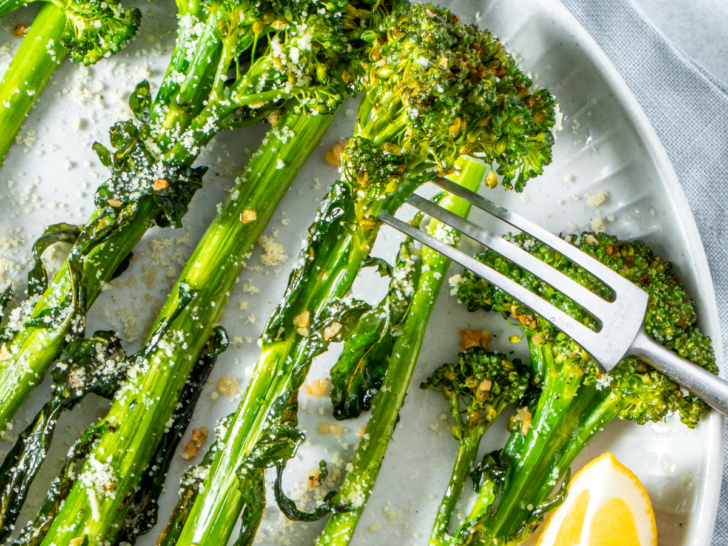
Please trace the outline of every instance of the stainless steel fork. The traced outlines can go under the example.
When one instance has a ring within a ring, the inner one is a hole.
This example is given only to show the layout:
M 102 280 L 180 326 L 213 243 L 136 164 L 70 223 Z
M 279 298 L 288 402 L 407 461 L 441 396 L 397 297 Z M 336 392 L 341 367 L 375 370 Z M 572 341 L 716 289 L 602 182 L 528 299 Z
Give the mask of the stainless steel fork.
M 454 228 L 489 248 L 538 277 L 577 303 L 602 322 L 599 332 L 593 331 L 537 295 L 517 283 L 466 254 L 417 229 L 387 213 L 380 214 L 380 219 L 386 224 L 432 248 L 465 267 L 515 298 L 572 338 L 609 372 L 627 355 L 634 355 L 646 361 L 723 414 L 728 416 L 728 383 L 677 355 L 654 341 L 647 334 L 643 326 L 648 300 L 646 292 L 605 265 L 545 229 L 481 196 L 446 179 L 438 179 L 433 182 L 443 189 L 468 201 L 476 207 L 541 241 L 590 273 L 610 288 L 615 296 L 613 301 L 606 301 L 557 270 L 551 267 L 519 247 L 471 222 L 456 215 L 417 195 L 410 196 L 406 202 L 410 205 Z

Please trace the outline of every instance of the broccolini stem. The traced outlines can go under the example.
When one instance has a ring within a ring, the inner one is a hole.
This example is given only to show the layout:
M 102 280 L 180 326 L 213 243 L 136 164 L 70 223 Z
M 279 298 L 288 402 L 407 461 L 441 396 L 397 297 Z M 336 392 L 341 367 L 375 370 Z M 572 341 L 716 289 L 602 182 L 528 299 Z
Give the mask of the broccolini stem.
M 60 43 L 66 24 L 66 15 L 62 9 L 49 2 L 44 4 L 31 26 L 11 62 L 0 83 L 0 151 L 0 164 L 1 164 L 32 107 L 56 69 L 66 57 L 67 51 Z
M 560 449 L 567 443 L 572 432 L 578 425 L 579 411 L 573 411 L 582 401 L 576 395 L 583 378 L 583 371 L 569 362 L 555 363 L 550 343 L 544 343 L 530 353 L 539 355 L 539 362 L 534 363 L 536 369 L 543 372 L 543 387 L 532 421 L 525 434 L 512 434 L 503 451 L 503 456 L 508 466 L 506 481 L 508 485 L 500 499 L 495 513 L 485 521 L 480 537 L 503 537 L 519 532 L 532 511 L 543 499 L 538 495 L 545 482 L 551 491 L 567 468 L 559 468 L 554 465 L 558 462 Z M 542 477 L 538 481 L 535 476 Z
M 350 289 L 363 261 L 368 255 L 377 232 L 365 230 L 358 226 L 353 201 L 345 184 L 336 183 L 318 210 L 316 222 L 310 230 L 308 245 L 302 252 L 303 264 L 294 269 L 283 301 L 269 321 L 264 332 L 262 351 L 250 385 L 229 427 L 225 441 L 215 457 L 203 490 L 198 496 L 178 542 L 182 545 L 214 546 L 227 543 L 242 509 L 243 497 L 236 472 L 244 463 L 256 445 L 285 414 L 291 394 L 299 388 L 305 377 L 314 356 L 325 349 L 319 327 L 329 311 Z M 310 330 L 312 335 L 304 335 L 302 328 Z M 295 327 L 294 321 L 304 326 Z
M 349 544 L 375 482 L 395 426 L 417 361 L 427 325 L 450 262 L 447 258 L 426 247 L 422 249 L 420 277 L 403 328 L 402 335 L 396 338 L 382 387 L 375 397 L 372 406 L 372 415 L 365 429 L 365 433 L 352 461 L 353 469 L 347 473 L 339 494 L 342 500 L 351 506 L 350 511 L 334 513 L 317 541 L 317 546 L 332 545 L 341 546 Z M 466 188 L 476 191 L 485 175 L 485 166 L 471 160 L 466 160 L 457 181 Z M 468 217 L 470 204 L 449 194 L 440 201 L 439 205 L 463 217 Z M 428 226 L 428 231 L 432 236 L 444 227 L 434 219 Z M 451 244 L 456 245 L 459 240 L 459 233 L 452 232 Z
M 97 546 L 113 539 L 128 510 L 127 498 L 134 493 L 165 429 L 165 424 L 173 414 L 181 391 L 196 360 L 206 344 L 251 250 L 293 179 L 335 116 L 297 115 L 289 112 L 285 114 L 251 161 L 240 181 L 196 248 L 161 311 L 154 328 L 177 308 L 181 289 L 187 290 L 193 298 L 171 323 L 164 337 L 168 344 L 150 351 L 137 361 L 138 371 L 121 390 L 104 422 L 106 426 L 91 450 L 89 458 L 105 462 L 109 483 L 98 483 L 92 477 L 96 471 L 87 462 L 42 544 L 68 544 L 73 538 L 87 536 L 89 546 Z M 285 169 L 275 169 L 278 160 L 285 161 Z M 255 212 L 255 218 L 245 214 L 245 210 Z M 286 134 L 286 141 L 276 135 Z
M 477 456 L 481 441 L 483 436 L 493 421 L 489 421 L 472 428 L 463 429 L 464 436 L 459 439 L 457 452 L 447 489 L 438 508 L 429 541 L 429 546 L 449 546 L 452 542 L 449 532 L 449 528 L 453 512 Z
M 100 292 L 101 286 L 110 279 L 160 213 L 160 208 L 151 196 L 146 195 L 115 212 L 118 222 L 111 233 L 86 256 L 80 278 L 74 283 L 69 270 L 68 260 L 34 308 L 32 317 L 36 317 L 45 310 L 56 307 L 60 308 L 77 297 L 74 289 L 82 287 L 86 300 L 86 308 L 90 307 Z M 63 348 L 76 316 L 71 312 L 41 328 L 24 325 L 5 349 L 12 355 L 0 362 L 0 430 L 4 429 L 35 386 L 40 383 L 48 368 Z M 193 59 L 205 59 L 193 66 L 200 67 L 185 79 L 183 90 L 174 81 L 179 73 L 184 73 L 189 64 L 187 56 L 190 47 L 185 38 L 185 31 L 182 27 L 177 42 L 184 45 L 176 52 L 162 86 L 164 91 L 155 102 L 152 115 L 158 110 L 166 113 L 173 99 L 170 95 L 176 88 L 181 95 L 173 98 L 179 103 L 187 98 L 197 99 L 199 103 L 171 110 L 164 119 L 161 129 L 171 127 L 175 130 L 155 130 L 154 139 L 162 149 L 172 146 L 181 132 L 197 119 L 188 117 L 206 107 L 212 109 L 219 104 L 215 100 L 203 106 L 199 89 L 206 88 L 202 83 L 214 77 L 218 65 L 209 63 L 221 46 L 219 38 L 213 40 L 214 36 L 195 44 Z M 178 144 L 171 155 L 175 165 L 188 166 L 192 164 L 203 147 L 214 134 L 209 131 L 191 131 L 192 143 L 187 138 L 185 145 Z M 115 221 L 106 211 L 96 209 L 84 229 L 90 230 L 101 229 Z
M 73 314 L 68 314 L 42 328 L 26 326 L 22 328 L 8 345 L 9 356 L 0 362 L 0 430 L 4 429 L 30 393 L 41 381 L 47 370 L 63 348 L 72 326 Z M 109 280 L 154 220 L 159 210 L 151 198 L 141 198 L 136 205 L 135 220 L 124 224 L 90 252 L 84 262 L 83 281 L 86 294 L 86 304 L 89 308 L 101 292 L 102 285 Z M 48 288 L 35 305 L 32 316 L 37 316 L 45 310 L 63 306 L 72 296 L 72 280 L 67 259 Z M 103 212 L 96 209 L 88 224 L 98 219 Z

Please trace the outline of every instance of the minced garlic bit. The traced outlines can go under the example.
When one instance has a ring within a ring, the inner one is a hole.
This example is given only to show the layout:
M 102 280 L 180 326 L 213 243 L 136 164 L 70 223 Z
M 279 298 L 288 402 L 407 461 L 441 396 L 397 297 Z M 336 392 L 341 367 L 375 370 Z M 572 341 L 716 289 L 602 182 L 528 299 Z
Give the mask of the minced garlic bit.
M 306 484 L 307 482 L 309 488 L 317 488 L 320 484 L 320 468 L 316 468 L 308 471 L 306 479 Z
M 307 310 L 301 313 L 293 319 L 293 323 L 296 328 L 297 333 L 303 336 L 308 336 L 309 332 L 307 327 L 308 327 L 310 319 L 310 312 Z
M 357 432 L 357 436 L 360 437 L 364 437 L 364 436 L 366 433 L 366 426 L 362 425 Z
M 10 357 L 12 355 L 11 354 L 6 345 L 7 344 L 3 344 L 0 348 L 0 360 L 4 360 Z
M 69 546 L 81 546 L 84 540 L 84 536 L 79 536 L 74 538 L 69 542 Z
M 331 434 L 336 437 L 342 436 L 343 431 L 343 427 L 336 424 L 332 425 L 328 423 L 321 421 L 317 427 L 317 432 L 321 435 Z
M 332 385 L 329 379 L 325 377 L 321 377 L 321 378 L 317 380 L 313 380 L 305 384 L 305 389 L 308 394 L 312 396 L 319 397 L 326 396 L 330 391 Z
M 336 143 L 331 150 L 326 153 L 326 162 L 335 167 L 341 167 L 341 154 L 343 150 L 346 143 Z
M 120 200 L 116 199 L 108 199 L 107 201 L 111 207 L 117 207 L 121 206 L 122 202 Z
M 481 331 L 475 331 L 471 329 L 465 329 L 460 332 L 462 338 L 459 344 L 462 348 L 466 350 L 472 347 L 481 347 L 487 351 L 492 337 L 489 331 L 485 330 Z
M 160 178 L 153 183 L 153 189 L 156 191 L 160 191 L 164 189 L 168 188 L 169 185 L 166 179 Z
M 30 27 L 30 25 L 21 23 L 16 25 L 15 26 L 12 31 L 13 36 L 21 38 L 25 36 L 27 33 Z
M 530 428 L 533 418 L 532 414 L 527 407 L 521 407 L 515 415 L 512 416 L 509 422 L 509 430 L 515 430 L 519 426 L 522 433 L 525 435 L 527 434 Z
M 530 315 L 520 314 L 518 312 L 518 306 L 514 304 L 511 307 L 511 317 L 515 318 L 522 324 L 532 329 L 536 329 L 536 321 L 534 317 Z
M 198 429 L 194 429 L 192 432 L 192 440 L 188 443 L 182 456 L 186 460 L 190 460 L 196 456 L 199 450 L 205 443 L 208 436 L 208 430 L 205 426 Z
M 242 215 L 241 219 L 243 224 L 246 224 L 255 221 L 257 218 L 257 214 L 254 210 L 246 209 L 242 214 Z
M 267 119 L 270 124 L 275 127 L 277 124 L 280 118 L 282 111 L 281 109 L 277 109 L 272 112 L 268 115 Z
M 341 323 L 337 322 L 333 322 L 328 326 L 324 329 L 324 338 L 326 342 L 333 338 L 339 334 L 343 327 Z
M 216 392 L 220 395 L 224 397 L 229 397 L 234 396 L 238 394 L 240 390 L 240 384 L 239 380 L 235 377 L 231 375 L 223 375 L 218 381 L 216 388 Z

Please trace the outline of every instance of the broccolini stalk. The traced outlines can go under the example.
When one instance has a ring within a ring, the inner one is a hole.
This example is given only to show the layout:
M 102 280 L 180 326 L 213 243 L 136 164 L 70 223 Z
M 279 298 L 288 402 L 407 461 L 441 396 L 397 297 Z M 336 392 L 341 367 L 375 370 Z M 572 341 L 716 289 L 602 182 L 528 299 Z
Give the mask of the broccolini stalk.
M 161 323 L 178 310 L 161 339 L 148 341 L 139 357 L 132 362 L 126 384 L 120 389 L 108 414 L 94 429 L 99 431 L 82 470 L 52 523 L 42 545 L 66 545 L 75 539 L 88 541 L 89 546 L 101 545 L 117 536 L 129 509 L 129 500 L 136 492 L 179 400 L 179 394 L 186 382 L 194 364 L 207 342 L 252 248 L 298 171 L 333 119 L 332 115 L 313 116 L 286 111 L 249 163 L 247 168 L 193 253 L 160 313 L 157 324 Z M 103 472 L 99 472 L 98 462 L 103 462 Z M 182 305 L 181 297 L 190 299 Z
M 125 373 L 127 360 L 119 341 L 112 332 L 96 332 L 92 337 L 71 342 L 61 355 L 61 363 L 52 370 L 54 389 L 52 397 L 39 412 L 34 420 L 21 434 L 18 441 L 0 466 L 0 541 L 4 541 L 12 530 L 29 490 L 30 486 L 47 454 L 58 418 L 63 410 L 73 408 L 86 394 L 93 392 L 107 398 L 113 395 Z
M 230 415 L 219 421 L 215 429 L 216 435 L 215 441 L 210 447 L 199 464 L 187 469 L 182 477 L 179 492 L 179 500 L 157 542 L 157 546 L 174 546 L 177 541 L 201 486 L 209 470 L 213 458 L 221 444 L 232 416 Z
M 567 473 L 570 464 L 593 435 L 614 418 L 633 420 L 641 424 L 663 420 L 674 412 L 691 429 L 708 409 L 704 403 L 640 360 L 629 356 L 606 375 L 576 343 L 507 295 L 468 272 L 458 287 L 458 298 L 471 309 L 493 309 L 516 319 L 523 325 L 531 353 L 533 372 L 539 380 L 540 392 L 502 450 L 501 460 L 507 469 L 494 485 L 503 490 L 492 508 L 477 521 L 470 536 L 456 544 L 502 544 L 506 541 L 520 542 L 537 527 L 546 512 L 561 500 L 563 492 L 554 499 L 547 499 L 555 484 Z M 700 334 L 694 305 L 667 262 L 658 257 L 642 242 L 626 242 L 605 234 L 586 233 L 569 241 L 646 290 L 650 298 L 644 328 L 657 341 L 698 365 L 715 373 L 717 369 L 710 339 Z M 590 327 L 596 327 L 595 320 L 582 309 L 535 277 L 487 250 L 477 258 L 534 291 Z M 610 297 L 608 288 L 553 250 L 524 235 L 517 235 L 513 241 L 602 297 Z
M 0 82 L 0 127 L 4 128 L 0 134 L 0 165 L 4 159 L 27 115 L 56 69 L 68 55 L 74 60 L 89 65 L 115 54 L 131 40 L 137 32 L 141 20 L 140 10 L 133 8 L 122 10 L 117 0 L 106 1 L 93 0 L 51 0 L 44 3 Z M 0 18 L 20 6 L 29 3 L 16 0 L 2 0 L 0 4 Z
M 236 4 L 218 0 L 180 6 L 180 24 L 173 58 L 161 89 L 153 103 L 147 81 L 138 85 L 129 102 L 139 123 L 129 120 L 115 124 L 111 130 L 112 152 L 97 142 L 94 146 L 102 163 L 111 169 L 111 178 L 96 191 L 96 210 L 77 238 L 68 259 L 44 294 L 29 294 L 20 318 L 8 333 L 0 362 L 0 431 L 4 428 L 70 338 L 84 334 L 85 313 L 106 283 L 127 259 L 133 247 L 153 223 L 178 227 L 196 190 L 201 186 L 204 167 L 190 167 L 203 148 L 218 131 L 250 124 L 270 116 L 274 122 L 283 107 L 316 114 L 331 111 L 345 98 L 348 88 L 342 79 L 354 50 L 348 54 L 342 26 L 355 19 L 336 17 L 340 6 L 313 9 L 306 1 L 290 8 L 284 3 L 272 2 Z M 304 15 L 308 5 L 313 15 Z
M 376 352 L 378 344 L 384 344 L 386 354 L 381 356 L 385 361 L 386 374 L 373 399 L 372 415 L 352 461 L 352 468 L 346 475 L 339 494 L 341 501 L 350 506 L 348 511 L 333 514 L 317 542 L 318 546 L 330 545 L 343 546 L 349 544 L 375 482 L 396 424 L 417 361 L 427 325 L 441 287 L 450 264 L 449 260 L 440 254 L 425 247 L 415 265 L 414 281 L 408 292 L 403 293 L 406 309 L 406 315 L 393 342 L 377 341 L 369 349 Z M 477 191 L 484 177 L 485 169 L 483 165 L 471 160 L 466 160 L 455 181 L 473 191 Z M 455 246 L 459 243 L 460 233 L 433 219 L 427 227 L 427 233 Z M 467 217 L 470 211 L 470 203 L 446 193 L 439 201 L 439 205 L 463 217 Z M 394 275 L 390 285 L 398 285 L 398 279 Z
M 217 357 L 227 346 L 227 338 L 223 329 L 218 327 L 216 334 L 211 340 L 195 366 L 191 375 L 180 396 L 180 403 L 174 413 L 154 455 L 150 468 L 144 475 L 141 486 L 131 500 L 130 505 L 114 545 L 125 543 L 134 544 L 138 536 L 149 531 L 156 523 L 158 511 L 157 499 L 162 489 L 167 471 L 177 445 L 189 423 L 196 402 L 199 397 Z M 102 421 L 99 425 L 86 431 L 70 451 L 60 475 L 52 484 L 35 519 L 27 524 L 15 544 L 17 546 L 37 546 L 42 543 L 55 517 L 62 506 L 76 481 L 75 465 L 83 460 L 91 451 L 94 443 L 107 425 Z M 158 330 L 155 336 L 158 341 L 162 330 Z
M 492 491 L 486 487 L 479 491 L 481 495 L 470 515 L 453 537 L 449 531 L 452 514 L 467 479 L 471 472 L 484 434 L 506 407 L 519 403 L 527 393 L 531 378 L 530 368 L 517 360 L 511 361 L 505 354 L 489 352 L 481 347 L 471 347 L 459 355 L 457 364 L 446 364 L 437 369 L 421 387 L 442 392 L 450 404 L 453 423 L 452 434 L 458 441 L 458 449 L 448 486 L 437 512 L 429 542 L 430 546 L 441 546 L 453 544 L 455 540 L 469 532 L 470 522 L 479 518 L 492 501 Z
M 371 21 L 366 31 L 372 40 L 364 95 L 360 103 L 355 134 L 342 153 L 342 176 L 323 200 L 281 303 L 270 318 L 262 335 L 262 352 L 245 395 L 231 423 L 223 445 L 214 457 L 203 491 L 199 493 L 178 543 L 210 546 L 227 542 L 244 502 L 238 475 L 249 476 L 268 466 L 283 467 L 304 438 L 296 428 L 291 406 L 315 356 L 325 351 L 331 341 L 346 337 L 347 326 L 368 309 L 360 303 L 345 298 L 361 267 L 366 265 L 378 228 L 377 214 L 383 210 L 394 211 L 419 184 L 450 172 L 459 157 L 478 154 L 508 170 L 503 179 L 508 186 L 518 174 L 517 190 L 549 161 L 554 101 L 545 90 L 529 95 L 530 82 L 491 34 L 461 24 L 448 10 L 430 5 L 395 6 L 391 16 L 380 7 L 377 13 L 382 19 Z M 349 509 L 329 502 L 330 510 Z

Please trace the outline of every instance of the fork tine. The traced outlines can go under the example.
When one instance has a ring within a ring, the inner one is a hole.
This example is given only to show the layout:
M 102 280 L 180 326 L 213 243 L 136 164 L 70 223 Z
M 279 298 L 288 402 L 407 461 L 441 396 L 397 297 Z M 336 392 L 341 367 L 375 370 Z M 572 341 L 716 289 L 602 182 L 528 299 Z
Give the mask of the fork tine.
M 464 253 L 394 217 L 388 213 L 384 212 L 379 215 L 379 219 L 386 224 L 429 247 L 469 269 L 495 286 L 501 289 L 544 318 L 557 328 L 577 341 L 582 347 L 592 345 L 596 342 L 599 335 L 548 302 L 514 281 Z
M 413 193 L 406 201 L 410 205 L 451 226 L 535 275 L 555 289 L 563 293 L 580 305 L 597 318 L 608 313 L 611 304 L 598 296 L 553 267 L 549 267 L 545 263 L 518 246 L 490 233 L 481 227 Z
M 635 287 L 632 283 L 597 260 L 545 229 L 482 196 L 444 178 L 437 178 L 433 183 L 445 190 L 471 203 L 475 206 L 518 229 L 531 235 L 568 258 L 602 281 L 614 291 L 627 290 L 631 292 Z

